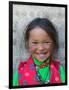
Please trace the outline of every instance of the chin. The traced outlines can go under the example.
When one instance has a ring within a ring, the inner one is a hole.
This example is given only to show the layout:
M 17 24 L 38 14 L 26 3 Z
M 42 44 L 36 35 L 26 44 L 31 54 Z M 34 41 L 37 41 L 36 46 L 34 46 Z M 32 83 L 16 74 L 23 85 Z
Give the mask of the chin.
M 37 56 L 34 56 L 36 59 L 42 62 L 46 61 L 46 60 L 51 56 L 47 55 L 46 56 L 42 58 Z
M 46 61 L 50 56 L 50 53 L 47 53 L 45 56 L 45 54 L 41 56 L 40 54 L 40 56 L 37 54 L 38 55 L 34 54 L 32 55 L 38 60 L 42 62 Z
M 48 58 L 40 59 L 39 57 L 35 57 L 38 61 L 43 62 Z

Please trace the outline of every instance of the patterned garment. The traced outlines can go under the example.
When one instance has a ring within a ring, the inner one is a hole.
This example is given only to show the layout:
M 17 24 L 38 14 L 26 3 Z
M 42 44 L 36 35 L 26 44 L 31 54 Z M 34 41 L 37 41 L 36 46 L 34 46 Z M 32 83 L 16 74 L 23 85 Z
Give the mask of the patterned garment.
M 21 62 L 18 67 L 18 70 L 15 72 L 18 72 L 14 75 L 13 76 L 13 86 L 22 85 L 35 85 L 44 84 L 51 83 L 49 84 L 56 83 L 64 83 L 65 81 L 65 75 L 63 67 L 61 66 L 59 62 L 56 61 L 55 64 L 52 59 L 48 60 L 49 62 L 50 60 L 50 64 L 49 64 L 45 67 L 44 68 L 40 68 L 39 66 L 35 64 L 35 62 L 34 57 L 32 60 L 32 57 L 30 57 L 27 62 Z
M 34 63 L 36 66 L 36 75 L 39 79 L 39 82 L 42 84 L 49 83 L 50 73 L 49 69 L 49 65 L 50 61 L 49 63 L 50 59 L 49 57 L 46 61 L 47 62 L 42 62 L 38 61 L 35 57 L 34 59 L 33 57 Z M 43 66 L 43 67 L 42 68 L 42 66 Z M 38 81 L 38 80 L 37 79 L 37 81 Z

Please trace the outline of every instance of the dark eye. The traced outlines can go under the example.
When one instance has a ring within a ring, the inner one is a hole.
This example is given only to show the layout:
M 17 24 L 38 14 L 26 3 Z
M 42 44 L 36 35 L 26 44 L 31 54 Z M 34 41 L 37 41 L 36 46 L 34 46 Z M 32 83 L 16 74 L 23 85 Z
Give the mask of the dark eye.
M 51 43 L 49 42 L 43 42 L 46 43 Z
M 38 44 L 38 42 L 31 42 L 34 44 Z
M 53 42 L 44 42 L 47 44 L 51 44 Z

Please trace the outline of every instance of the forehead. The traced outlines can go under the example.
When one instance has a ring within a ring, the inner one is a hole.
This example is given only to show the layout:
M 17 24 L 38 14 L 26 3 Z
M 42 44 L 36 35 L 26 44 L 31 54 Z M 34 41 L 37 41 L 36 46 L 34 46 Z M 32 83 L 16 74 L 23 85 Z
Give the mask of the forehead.
M 29 39 L 34 40 L 41 40 L 39 41 L 46 40 L 51 40 L 51 39 L 47 32 L 41 28 L 39 27 L 37 27 L 35 28 L 30 31 L 30 35 Z

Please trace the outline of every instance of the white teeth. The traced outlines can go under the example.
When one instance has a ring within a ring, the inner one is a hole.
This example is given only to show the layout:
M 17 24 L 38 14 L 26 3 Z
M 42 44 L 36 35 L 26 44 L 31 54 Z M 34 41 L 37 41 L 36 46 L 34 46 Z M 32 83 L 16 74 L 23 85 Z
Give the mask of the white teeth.
M 37 55 L 45 55 L 47 53 L 40 53 Z
M 39 56 L 46 56 L 43 54 L 39 54 Z
M 37 55 L 42 59 L 46 58 L 45 57 L 45 56 L 46 55 L 42 54 Z
M 43 53 L 44 52 L 40 53 L 37 54 L 40 59 L 43 60 L 46 58 L 46 53 L 45 52 Z

